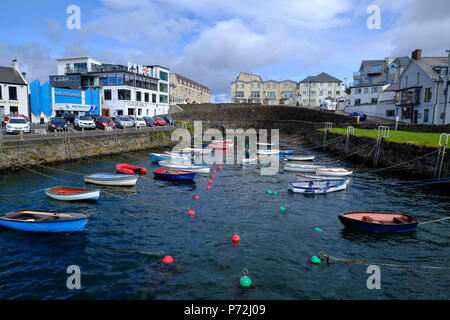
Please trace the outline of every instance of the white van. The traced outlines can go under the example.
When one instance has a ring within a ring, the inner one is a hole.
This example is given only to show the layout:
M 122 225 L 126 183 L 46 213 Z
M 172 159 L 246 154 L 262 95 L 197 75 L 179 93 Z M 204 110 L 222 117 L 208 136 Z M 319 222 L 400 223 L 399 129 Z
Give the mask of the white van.
M 321 100 L 320 103 L 320 109 L 326 111 L 332 111 L 332 112 L 336 111 L 337 107 L 337 103 L 335 101 L 327 100 Z

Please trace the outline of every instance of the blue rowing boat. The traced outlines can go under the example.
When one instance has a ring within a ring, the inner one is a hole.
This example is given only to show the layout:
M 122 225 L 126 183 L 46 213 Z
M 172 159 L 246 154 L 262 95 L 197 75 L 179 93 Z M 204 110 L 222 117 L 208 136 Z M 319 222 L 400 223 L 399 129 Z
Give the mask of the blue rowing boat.
M 183 181 L 192 180 L 195 178 L 196 172 L 181 170 L 180 170 L 159 169 L 153 171 L 154 173 L 155 178 L 157 178 L 167 180 L 174 180 Z
M 45 210 L 24 209 L 12 212 L 0 216 L 0 226 L 11 229 L 30 232 L 72 232 L 83 231 L 88 221 L 90 215 L 85 213 L 77 212 L 51 211 Z
M 345 213 L 338 216 L 338 217 L 342 224 L 346 227 L 358 229 L 371 232 L 403 232 L 415 230 L 418 224 L 418 221 L 412 217 L 405 214 L 389 213 L 367 212 L 353 212 L 349 213 Z

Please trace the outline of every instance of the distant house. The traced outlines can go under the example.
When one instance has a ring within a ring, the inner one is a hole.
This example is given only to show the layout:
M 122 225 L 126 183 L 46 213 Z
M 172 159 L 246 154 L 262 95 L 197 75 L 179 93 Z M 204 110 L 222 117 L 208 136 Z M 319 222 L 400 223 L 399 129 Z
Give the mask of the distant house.
M 170 73 L 170 95 L 169 100 L 171 104 L 199 103 L 210 103 L 210 91 L 208 87 L 188 78 L 176 73 Z
M 412 58 L 406 69 L 401 75 L 399 81 L 399 87 L 396 91 L 396 104 L 397 114 L 401 121 L 410 123 L 429 124 L 446 124 L 450 123 L 450 96 L 448 91 L 449 87 L 450 51 L 447 57 L 422 57 L 422 51 L 418 49 L 412 53 Z
M 297 90 L 296 99 L 300 106 L 320 107 L 320 101 L 326 99 L 335 101 L 345 95 L 343 83 L 342 81 L 326 73 L 322 72 L 316 76 L 309 76 L 299 82 Z
M 11 67 L 0 67 L 0 121 L 3 121 L 4 116 L 8 114 L 21 114 L 30 118 L 28 99 L 28 84 L 25 78 L 25 73 L 20 73 L 18 61 L 13 59 Z

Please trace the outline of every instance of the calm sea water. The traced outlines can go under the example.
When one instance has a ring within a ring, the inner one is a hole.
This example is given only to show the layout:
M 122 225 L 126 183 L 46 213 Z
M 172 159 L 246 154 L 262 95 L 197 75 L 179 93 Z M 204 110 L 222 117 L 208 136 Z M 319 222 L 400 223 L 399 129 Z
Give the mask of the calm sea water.
M 218 171 L 210 190 L 205 189 L 209 176 L 196 175 L 195 184 L 179 184 L 154 180 L 151 174 L 140 179 L 134 188 L 97 187 L 105 191 L 97 203 L 67 203 L 48 198 L 42 191 L 24 195 L 15 195 L 59 185 L 83 186 L 83 176 L 35 167 L 39 173 L 65 180 L 60 181 L 28 171 L 16 172 L 0 176 L 1 203 L 3 212 L 24 208 L 86 211 L 92 215 L 84 232 L 69 234 L 35 234 L 0 229 L 0 299 L 424 299 L 449 299 L 450 279 L 450 221 L 420 225 L 416 231 L 402 234 L 379 235 L 343 229 L 337 218 L 340 213 L 362 210 L 400 212 L 412 215 L 421 222 L 448 216 L 450 195 L 447 186 L 437 185 L 393 189 L 392 187 L 406 184 L 404 179 L 363 169 L 356 171 L 347 190 L 316 197 L 287 193 L 287 183 L 295 181 L 295 172 L 281 172 L 274 176 L 261 176 L 257 165 L 224 165 L 223 171 Z M 80 173 L 114 172 L 115 163 L 124 162 L 155 169 L 159 166 L 151 163 L 148 152 L 138 152 L 51 165 L 52 168 Z M 332 264 L 312 265 L 308 260 L 321 251 L 332 256 L 366 261 L 370 263 L 403 265 L 393 268 L 381 266 L 381 290 L 367 289 L 367 265 L 337 262 Z M 65 284 L 69 275 L 65 271 L 72 264 L 81 268 L 81 290 L 69 290 Z M 246 267 L 256 288 L 249 290 L 240 289 L 237 283 Z M 317 164 L 337 165 L 332 157 L 317 153 Z M 174 256 L 175 261 L 171 266 L 161 265 L 161 259 L 166 255 Z M 230 239 L 236 229 L 243 239 L 239 245 L 232 244 Z M 195 219 L 187 214 L 188 209 L 196 210 Z M 305 153 L 303 147 L 291 147 L 298 153 Z M 338 164 L 354 168 L 357 164 L 344 162 Z M 278 195 L 268 195 L 265 190 L 279 191 Z M 430 270 L 419 266 L 434 266 L 439 268 Z M 323 232 L 314 231 L 315 226 L 322 228 Z M 194 200 L 193 195 L 200 195 L 200 200 Z M 288 209 L 281 212 L 280 205 Z

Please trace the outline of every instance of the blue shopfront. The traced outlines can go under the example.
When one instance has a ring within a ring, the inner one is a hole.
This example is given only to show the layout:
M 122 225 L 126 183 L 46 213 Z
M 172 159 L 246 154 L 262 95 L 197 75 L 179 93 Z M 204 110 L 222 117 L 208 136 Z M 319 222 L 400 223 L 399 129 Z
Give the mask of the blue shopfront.
M 99 89 L 94 89 L 90 88 L 85 91 L 59 88 L 53 88 L 48 81 L 41 85 L 39 81 L 37 80 L 30 84 L 30 106 L 32 118 L 31 121 L 35 123 L 43 121 L 47 122 L 50 118 L 62 113 L 86 114 L 101 115 L 101 110 L 100 93 Z

